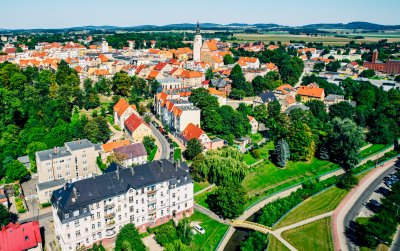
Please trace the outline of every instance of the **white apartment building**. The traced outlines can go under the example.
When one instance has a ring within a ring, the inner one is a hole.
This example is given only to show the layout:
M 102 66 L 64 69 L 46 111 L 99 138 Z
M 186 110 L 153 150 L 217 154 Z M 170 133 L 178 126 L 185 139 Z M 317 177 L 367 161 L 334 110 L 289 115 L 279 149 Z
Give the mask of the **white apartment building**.
M 72 182 L 84 178 L 88 178 L 100 172 L 96 163 L 96 157 L 98 156 L 101 149 L 101 144 L 92 144 L 88 139 L 79 140 L 65 143 L 64 147 L 57 147 L 52 149 L 36 152 L 36 161 L 38 177 L 37 191 L 40 203 L 44 203 L 50 200 L 52 191 L 53 191 L 64 185 L 65 182 Z
M 63 251 L 82 249 L 90 247 L 95 243 L 116 237 L 120 229 L 128 223 L 134 223 L 140 232 L 145 232 L 147 227 L 153 227 L 164 223 L 173 218 L 179 219 L 185 216 L 190 216 L 193 212 L 193 181 L 190 175 L 188 166 L 184 163 L 173 163 L 168 160 L 160 160 L 145 164 L 123 169 L 117 168 L 98 176 L 68 184 L 54 192 L 51 200 L 52 204 L 55 234 Z
M 172 131 L 180 132 L 184 131 L 187 126 L 191 123 L 197 126 L 200 126 L 200 116 L 201 110 L 188 101 L 179 99 L 177 100 L 167 100 L 165 104 L 161 109 L 160 117 L 163 124 L 168 126 Z

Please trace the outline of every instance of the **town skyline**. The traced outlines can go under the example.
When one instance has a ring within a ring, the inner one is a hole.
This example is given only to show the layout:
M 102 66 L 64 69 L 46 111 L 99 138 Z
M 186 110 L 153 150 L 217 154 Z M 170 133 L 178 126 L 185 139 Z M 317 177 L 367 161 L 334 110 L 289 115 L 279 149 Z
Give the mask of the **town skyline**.
M 400 19 L 396 13 L 400 6 L 399 2 L 392 0 L 386 0 L 384 4 L 376 6 L 364 1 L 362 6 L 358 1 L 348 2 L 340 0 L 332 7 L 327 1 L 323 2 L 313 0 L 304 5 L 297 5 L 293 0 L 285 0 L 274 3 L 260 3 L 256 0 L 252 0 L 232 5 L 226 0 L 219 1 L 215 3 L 208 0 L 203 1 L 202 4 L 196 5 L 178 0 L 174 0 L 167 3 L 157 0 L 157 8 L 153 8 L 147 4 L 119 0 L 115 2 L 115 6 L 123 6 L 124 8 L 110 10 L 109 4 L 104 1 L 90 1 L 81 2 L 74 0 L 63 3 L 56 3 L 46 0 L 36 1 L 34 5 L 31 1 L 22 0 L 22 3 L 7 2 L 3 4 L 4 9 L 13 10 L 18 10 L 19 16 L 13 11 L 6 11 L 0 18 L 0 29 L 54 29 L 87 26 L 118 26 L 125 27 L 141 25 L 161 25 L 181 23 L 194 23 L 197 19 L 202 23 L 216 23 L 220 24 L 239 23 L 253 24 L 258 23 L 274 23 L 289 26 L 299 26 L 318 23 L 347 23 L 357 21 L 376 23 L 386 25 L 393 25 L 400 24 Z M 336 15 L 341 12 L 343 5 L 349 11 L 348 15 Z M 36 13 L 45 10 L 46 14 L 43 18 L 37 18 Z M 285 15 L 280 11 L 270 11 L 275 9 L 284 11 Z M 207 8 L 212 3 L 213 8 Z M 374 10 L 374 15 L 369 14 Z

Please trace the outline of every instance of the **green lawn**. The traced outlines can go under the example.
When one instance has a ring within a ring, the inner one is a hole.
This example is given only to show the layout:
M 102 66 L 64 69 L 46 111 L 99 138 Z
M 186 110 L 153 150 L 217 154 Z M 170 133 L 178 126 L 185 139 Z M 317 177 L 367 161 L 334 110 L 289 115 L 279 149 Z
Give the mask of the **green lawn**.
M 206 202 L 207 197 L 209 194 L 214 192 L 217 188 L 215 185 L 212 189 L 204 193 L 198 195 L 194 197 L 196 203 L 204 207 L 209 208 L 208 204 Z
M 243 155 L 243 159 L 244 161 L 247 165 L 251 165 L 261 159 L 265 159 L 268 158 L 269 154 L 269 151 L 274 149 L 274 144 L 273 142 L 269 142 L 262 147 L 258 149 L 260 152 L 260 158 L 258 159 L 254 158 L 251 154 L 252 153 L 248 152 Z
M 153 160 L 157 152 L 157 145 L 151 152 L 149 156 L 148 154 L 148 160 L 149 162 Z
M 182 160 L 181 153 L 181 149 L 179 148 L 175 148 L 174 151 L 174 161 L 179 161 L 177 160 L 181 161 Z
M 198 192 L 209 186 L 210 185 L 207 181 L 205 182 L 194 182 L 194 193 Z
M 228 226 L 220 223 L 212 219 L 205 215 L 195 211 L 195 213 L 189 218 L 193 222 L 199 222 L 200 226 L 206 231 L 204 235 L 198 234 L 200 233 L 195 234 L 194 238 L 190 246 L 192 250 L 215 250 L 215 249 L 220 241 L 227 230 Z
M 243 155 L 243 160 L 247 165 L 251 165 L 257 162 L 258 160 L 253 157 L 250 152 L 248 152 Z
M 260 133 L 256 132 L 258 133 L 247 135 L 251 138 L 251 142 L 256 144 L 262 140 L 263 138 L 263 137 Z
M 335 209 L 339 204 L 343 198 L 347 195 L 348 191 L 334 187 L 332 187 L 317 195 L 309 198 L 285 216 L 274 228 L 278 228 L 290 225 L 309 218 L 325 213 L 329 212 Z
M 268 190 L 273 189 L 278 186 L 284 185 L 286 183 L 293 183 L 301 182 L 310 177 L 325 173 L 332 170 L 338 169 L 339 165 L 326 161 L 320 160 L 313 158 L 308 162 L 289 162 L 286 168 L 281 168 L 275 166 L 275 165 L 267 160 L 251 168 L 242 183 L 248 193 L 249 196 L 253 196 L 257 194 L 263 193 Z
M 297 249 L 300 251 L 311 251 L 309 250 L 327 251 L 334 250 L 333 242 L 330 229 L 330 218 L 328 217 L 297 228 L 286 231 L 282 233 L 282 237 L 286 239 L 290 243 Z
M 289 249 L 281 242 L 275 237 L 271 234 L 269 236 L 269 242 L 267 251 L 289 251 Z
M 369 156 L 379 152 L 383 150 L 389 146 L 387 145 L 379 144 L 375 144 L 365 149 L 360 152 L 361 158 L 365 158 Z

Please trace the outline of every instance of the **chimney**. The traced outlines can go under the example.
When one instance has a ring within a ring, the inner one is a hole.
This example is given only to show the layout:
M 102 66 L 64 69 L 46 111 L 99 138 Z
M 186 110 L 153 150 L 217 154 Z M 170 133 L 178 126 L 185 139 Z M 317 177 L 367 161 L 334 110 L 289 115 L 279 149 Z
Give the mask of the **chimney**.
M 180 164 L 178 159 L 175 163 L 175 170 L 176 172 Z
M 119 180 L 120 176 L 119 178 L 119 171 L 117 166 L 116 175 L 117 180 Z
M 80 143 L 80 138 L 78 138 L 78 146 Z
M 64 192 L 67 188 L 67 184 L 65 184 L 63 188 L 64 188 Z
M 161 170 L 162 173 L 163 171 L 163 163 L 160 159 L 158 162 Z
M 133 166 L 130 167 L 131 174 L 133 177 L 135 172 Z

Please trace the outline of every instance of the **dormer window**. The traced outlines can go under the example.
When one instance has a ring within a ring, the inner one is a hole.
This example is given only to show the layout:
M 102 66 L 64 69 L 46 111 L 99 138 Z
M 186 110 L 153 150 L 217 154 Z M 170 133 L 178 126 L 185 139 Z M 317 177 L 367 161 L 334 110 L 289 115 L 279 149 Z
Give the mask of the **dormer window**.
M 79 210 L 77 210 L 73 212 L 73 216 L 78 216 L 79 214 Z
M 69 218 L 69 213 L 66 213 L 65 216 L 66 219 Z
M 87 212 L 87 208 L 83 208 L 83 213 L 86 213 Z

